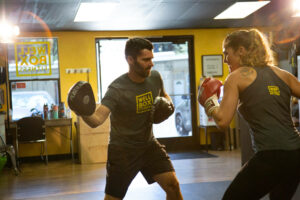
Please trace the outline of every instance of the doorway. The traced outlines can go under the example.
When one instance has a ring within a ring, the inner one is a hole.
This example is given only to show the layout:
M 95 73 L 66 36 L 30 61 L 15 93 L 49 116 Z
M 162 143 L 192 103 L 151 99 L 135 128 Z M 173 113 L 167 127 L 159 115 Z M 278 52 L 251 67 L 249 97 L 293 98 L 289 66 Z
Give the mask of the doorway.
M 154 57 L 153 61 L 154 65 L 153 69 L 159 71 L 163 80 L 165 89 L 172 99 L 175 107 L 175 112 L 167 120 L 160 124 L 154 124 L 153 129 L 154 134 L 162 143 L 177 144 L 184 143 L 182 144 L 189 145 L 196 142 L 195 138 L 197 134 L 197 129 L 196 114 L 195 110 L 196 104 L 194 93 L 195 89 L 194 65 L 193 50 L 193 36 L 168 36 L 170 37 L 151 38 L 147 38 L 152 42 L 154 47 L 153 51 Z M 98 93 L 100 101 L 103 97 L 109 84 L 116 78 L 128 71 L 128 65 L 125 59 L 124 53 L 125 45 L 127 38 L 108 38 L 104 39 L 97 39 L 96 42 L 97 55 L 98 73 Z

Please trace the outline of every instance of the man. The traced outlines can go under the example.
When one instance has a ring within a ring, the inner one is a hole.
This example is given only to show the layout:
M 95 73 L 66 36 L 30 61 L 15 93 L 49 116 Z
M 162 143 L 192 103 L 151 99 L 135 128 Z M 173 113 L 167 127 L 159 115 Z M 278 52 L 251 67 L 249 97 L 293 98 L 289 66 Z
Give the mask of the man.
M 123 199 L 130 184 L 138 172 L 141 172 L 149 184 L 157 182 L 166 193 L 166 200 L 179 200 L 183 199 L 175 172 L 171 162 L 163 146 L 154 138 L 152 130 L 152 123 L 156 121 L 153 106 L 155 104 L 163 104 L 166 109 L 165 111 L 155 112 L 159 115 L 166 115 L 166 118 L 175 111 L 171 99 L 168 94 L 164 91 L 163 83 L 160 74 L 156 71 L 151 71 L 153 64 L 152 60 L 153 56 L 152 50 L 153 46 L 150 41 L 140 38 L 134 38 L 127 41 L 125 49 L 125 56 L 129 66 L 129 72 L 122 75 L 111 83 L 98 109 L 90 115 L 80 114 L 77 109 L 75 112 L 82 116 L 85 122 L 92 127 L 96 127 L 102 124 L 110 114 L 111 126 L 110 138 L 108 150 L 107 173 L 105 193 L 105 200 L 114 200 Z M 154 99 L 159 96 L 165 97 L 156 102 Z M 75 92 L 71 89 L 70 94 L 70 99 Z M 155 109 L 160 111 L 158 107 Z

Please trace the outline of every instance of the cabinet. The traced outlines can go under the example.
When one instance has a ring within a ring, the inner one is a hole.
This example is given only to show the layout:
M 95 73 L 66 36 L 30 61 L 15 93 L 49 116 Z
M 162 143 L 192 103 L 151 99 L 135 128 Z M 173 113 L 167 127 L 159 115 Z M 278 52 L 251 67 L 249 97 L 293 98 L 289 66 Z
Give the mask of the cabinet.
M 5 114 L 0 114 L 0 135 L 4 142 L 6 142 L 5 126 Z
M 79 160 L 81 164 L 101 163 L 105 163 L 107 160 L 107 153 L 109 137 L 110 127 L 110 121 L 109 116 L 103 124 L 95 128 L 91 128 L 85 123 L 81 117 L 77 117 L 77 124 L 78 146 L 78 150 Z

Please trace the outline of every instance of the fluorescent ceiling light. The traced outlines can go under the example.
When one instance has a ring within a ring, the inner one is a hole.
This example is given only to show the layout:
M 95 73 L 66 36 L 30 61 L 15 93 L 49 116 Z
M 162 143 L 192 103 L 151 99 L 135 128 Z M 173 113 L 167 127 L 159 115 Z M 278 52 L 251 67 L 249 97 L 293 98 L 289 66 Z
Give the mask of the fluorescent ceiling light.
M 81 3 L 77 13 L 75 17 L 74 22 L 94 21 L 100 21 L 107 17 L 113 10 L 118 4 L 119 3 L 113 2 L 104 2 L 100 3 Z
M 295 13 L 292 17 L 300 17 L 300 10 L 299 12 Z
M 0 23 L 0 43 L 9 43 L 13 42 L 14 38 L 19 35 L 20 31 L 18 26 L 16 25 L 9 24 L 8 22 L 3 21 L 1 22 Z
M 259 1 L 255 2 L 251 1 L 253 2 L 237 2 L 225 10 L 213 19 L 241 19 L 246 17 L 257 10 L 269 3 L 271 2 L 269 1 Z
M 294 0 L 293 4 L 293 8 L 295 13 L 293 16 L 294 17 L 300 17 L 300 0 Z

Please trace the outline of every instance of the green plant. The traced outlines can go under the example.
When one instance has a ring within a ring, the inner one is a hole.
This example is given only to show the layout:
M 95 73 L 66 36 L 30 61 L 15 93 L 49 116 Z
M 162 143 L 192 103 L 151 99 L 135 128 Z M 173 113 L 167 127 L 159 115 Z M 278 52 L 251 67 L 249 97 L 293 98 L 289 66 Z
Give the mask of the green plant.
M 32 112 L 32 116 L 37 116 L 41 117 L 42 115 L 41 111 L 37 110 L 36 108 L 32 108 L 30 111 Z
M 6 154 L 0 154 L 0 173 L 1 171 L 5 165 L 7 161 L 7 159 Z

